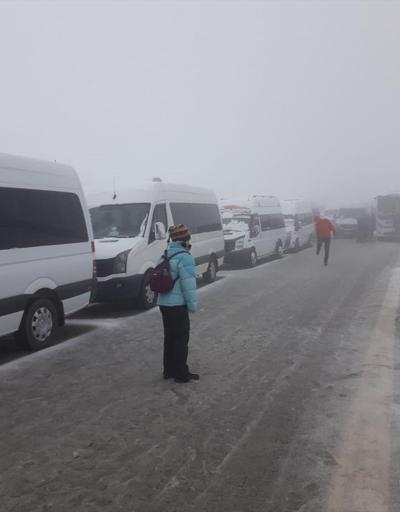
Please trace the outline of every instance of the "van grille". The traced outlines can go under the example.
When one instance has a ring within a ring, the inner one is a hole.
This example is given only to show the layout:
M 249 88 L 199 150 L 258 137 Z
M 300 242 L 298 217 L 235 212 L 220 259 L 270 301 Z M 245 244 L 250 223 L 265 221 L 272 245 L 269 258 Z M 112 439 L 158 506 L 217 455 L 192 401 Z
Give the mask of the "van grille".
M 97 276 L 100 277 L 106 277 L 113 274 L 113 269 L 114 259 L 112 258 L 110 259 L 100 260 L 96 260 Z

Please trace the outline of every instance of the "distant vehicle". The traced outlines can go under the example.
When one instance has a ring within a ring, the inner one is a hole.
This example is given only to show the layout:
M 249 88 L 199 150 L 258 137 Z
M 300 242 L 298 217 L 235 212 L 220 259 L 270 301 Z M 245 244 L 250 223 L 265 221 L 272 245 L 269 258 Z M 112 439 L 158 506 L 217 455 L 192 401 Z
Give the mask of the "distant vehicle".
M 94 275 L 94 247 L 89 215 L 81 185 L 76 172 L 70 167 L 58 164 L 0 154 L 0 336 L 17 332 L 18 338 L 27 348 L 35 350 L 51 345 L 57 327 L 63 325 L 66 316 L 86 306 L 90 301 Z
M 134 190 L 124 190 L 115 195 L 106 192 L 88 197 L 96 247 L 97 265 L 97 289 L 95 300 L 101 302 L 118 299 L 125 299 L 135 301 L 144 309 L 149 309 L 156 304 L 157 296 L 151 289 L 149 283 L 150 272 L 156 266 L 161 255 L 167 247 L 167 230 L 169 226 L 181 223 L 188 225 L 192 235 L 191 244 L 198 274 L 203 276 L 205 282 L 213 282 L 223 261 L 224 251 L 224 243 L 222 225 L 218 204 L 215 194 L 211 190 L 187 186 L 164 183 L 159 179 L 155 179 Z
M 336 236 L 339 237 L 350 238 L 354 238 L 357 236 L 358 226 L 358 219 L 366 215 L 368 211 L 366 207 L 349 207 L 345 208 L 340 208 L 334 221 L 336 228 Z
M 282 258 L 286 236 L 286 230 L 280 202 L 276 197 L 255 195 L 246 200 L 225 200 L 221 202 L 222 214 L 224 228 L 225 248 L 225 263 L 243 263 L 254 267 L 259 259 L 274 255 Z
M 314 216 L 311 204 L 300 200 L 286 200 L 282 202 L 282 207 L 285 220 L 287 235 L 285 242 L 285 251 L 290 252 L 297 252 L 303 248 L 312 246 L 314 241 Z
M 334 221 L 338 215 L 339 210 L 329 209 L 327 210 L 323 210 L 321 214 L 318 212 L 314 213 L 314 215 L 320 215 L 325 218 L 331 221 Z
M 339 209 L 325 209 L 327 210 L 323 210 L 322 217 L 326 218 L 331 221 L 332 221 L 333 223 L 338 216 Z M 319 212 L 314 212 L 313 211 L 314 215 L 319 214 Z
M 400 240 L 400 194 L 393 194 L 389 195 L 379 196 L 375 198 L 376 206 L 376 236 L 378 240 Z

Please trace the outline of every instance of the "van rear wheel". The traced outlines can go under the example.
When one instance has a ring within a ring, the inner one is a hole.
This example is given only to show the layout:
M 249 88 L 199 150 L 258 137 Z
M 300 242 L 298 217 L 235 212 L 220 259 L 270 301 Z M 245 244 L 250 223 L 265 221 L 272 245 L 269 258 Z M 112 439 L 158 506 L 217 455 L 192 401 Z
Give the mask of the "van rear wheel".
M 146 274 L 144 278 L 139 298 L 139 308 L 147 310 L 153 308 L 157 302 L 157 293 L 152 291 L 150 285 L 150 275 Z
M 55 304 L 50 300 L 46 298 L 39 298 L 29 304 L 23 316 L 20 328 L 17 334 L 18 342 L 25 348 L 31 350 L 40 350 L 49 347 L 53 343 L 58 324 L 58 316 Z

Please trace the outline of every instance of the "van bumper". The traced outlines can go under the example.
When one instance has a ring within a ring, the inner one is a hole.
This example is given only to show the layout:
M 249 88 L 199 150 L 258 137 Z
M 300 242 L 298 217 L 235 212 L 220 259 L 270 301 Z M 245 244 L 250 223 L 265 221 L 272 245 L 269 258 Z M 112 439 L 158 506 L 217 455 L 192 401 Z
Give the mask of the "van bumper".
M 95 292 L 92 301 L 95 302 L 105 302 L 117 300 L 134 299 L 138 298 L 142 287 L 143 275 L 133 275 L 135 276 L 113 278 L 105 281 L 97 281 Z
M 225 264 L 238 264 L 242 263 L 247 262 L 250 256 L 251 248 L 244 248 L 246 249 L 242 249 L 234 251 L 228 252 L 225 254 L 224 261 Z

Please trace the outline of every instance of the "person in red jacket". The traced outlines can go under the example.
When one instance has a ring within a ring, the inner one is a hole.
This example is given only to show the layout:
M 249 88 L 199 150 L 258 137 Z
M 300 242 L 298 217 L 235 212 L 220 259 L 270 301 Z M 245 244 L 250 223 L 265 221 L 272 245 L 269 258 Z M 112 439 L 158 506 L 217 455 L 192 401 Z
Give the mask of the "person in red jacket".
M 321 218 L 318 214 L 315 218 L 315 224 L 317 243 L 317 255 L 319 255 L 323 244 L 324 246 L 324 265 L 327 266 L 328 264 L 332 234 L 333 235 L 337 234 L 334 226 L 327 218 Z

